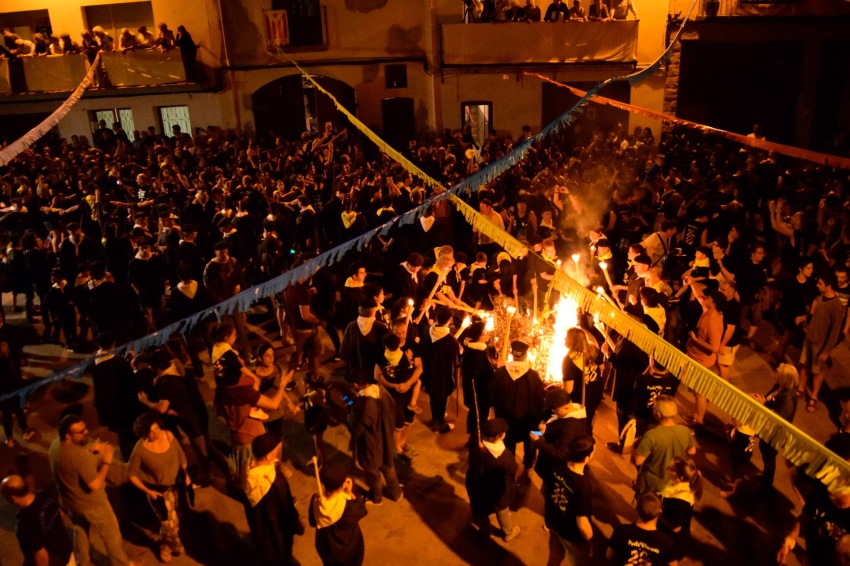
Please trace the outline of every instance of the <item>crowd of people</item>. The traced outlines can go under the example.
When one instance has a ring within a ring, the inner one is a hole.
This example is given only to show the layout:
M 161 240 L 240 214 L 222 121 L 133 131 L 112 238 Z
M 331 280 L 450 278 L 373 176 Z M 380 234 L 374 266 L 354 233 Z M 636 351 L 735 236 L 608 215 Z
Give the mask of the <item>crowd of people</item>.
M 458 387 L 468 411 L 469 461 L 466 482 L 474 523 L 488 537 L 493 513 L 507 543 L 520 533 L 509 512 L 517 482 L 529 481 L 532 471 L 542 479 L 546 526 L 573 564 L 597 560 L 604 546 L 614 564 L 674 564 L 687 554 L 691 517 L 702 492 L 702 476 L 694 462 L 695 434 L 706 428 L 707 400 L 699 394 L 687 427 L 679 423 L 676 377 L 644 352 L 585 313 L 567 333 L 563 371 L 555 382 L 546 382 L 528 361 L 529 343 L 513 341 L 508 359 L 493 348 L 493 336 L 477 313 L 507 299 L 523 313 L 559 302 L 552 281 L 557 268 L 606 295 L 636 320 L 686 352 L 693 360 L 728 379 L 740 344 L 765 349 L 757 333 L 764 320 L 782 336 L 768 356 L 776 369 L 776 387 L 753 397 L 790 422 L 799 395 L 810 412 L 837 394 L 822 387 L 831 352 L 846 336 L 850 237 L 845 172 L 785 160 L 675 127 L 656 140 L 650 129 L 589 131 L 579 126 L 532 145 L 525 159 L 467 199 L 489 221 L 521 241 L 534 253 L 512 259 L 488 236 L 471 228 L 447 200 L 430 205 L 413 224 L 395 227 L 330 266 L 313 271 L 266 302 L 279 330 L 254 349 L 243 312 L 205 319 L 168 345 L 127 358 L 107 354 L 116 346 L 191 315 L 285 272 L 419 205 L 444 188 L 429 188 L 352 131 L 330 125 L 292 142 L 270 132 L 252 139 L 212 127 L 190 134 L 143 132 L 133 142 L 100 124 L 93 148 L 86 136 L 44 138 L 0 170 L 2 289 L 46 341 L 101 355 L 91 373 L 99 425 L 116 433 L 128 480 L 146 495 L 161 525 L 158 554 L 163 561 L 184 552 L 179 530 L 180 495 L 209 484 L 217 469 L 244 504 L 255 545 L 264 560 L 291 562 L 293 538 L 304 532 L 281 462 L 282 422 L 303 411 L 303 424 L 316 446 L 317 493 L 310 502 L 309 524 L 317 529 L 316 549 L 325 564 L 361 564 L 365 540 L 357 524 L 370 506 L 403 497 L 397 470 L 414 466 L 418 451 L 407 440 L 420 412 L 435 435 L 450 433 L 457 425 L 447 418 L 447 402 Z M 88 424 L 77 414 L 66 414 L 49 452 L 59 494 L 58 504 L 16 475 L 3 480 L 2 492 L 23 511 L 18 530 L 24 552 L 46 553 L 64 565 L 72 551 L 52 521 L 25 520 L 32 504 L 53 517 L 61 504 L 74 524 L 77 559 L 87 565 L 87 534 L 94 530 L 105 540 L 113 564 L 127 564 L 117 520 L 102 489 L 116 450 L 106 442 L 88 443 Z M 607 444 L 612 451 L 633 450 L 637 523 L 619 526 L 607 543 L 593 532 L 593 460 L 596 448 L 595 415 L 607 389 L 614 399 L 621 435 Z M 796 475 L 805 504 L 800 525 L 787 536 L 778 556 L 782 562 L 802 532 L 811 564 L 839 564 L 846 556 L 850 496 L 833 494 L 801 472 Z M 469 131 L 445 132 L 411 143 L 402 153 L 427 174 L 448 187 L 505 155 L 516 143 L 494 131 L 476 152 Z M 15 331 L 0 321 L 1 394 L 21 387 L 26 361 Z M 324 431 L 345 421 L 350 432 L 352 457 L 365 474 L 367 490 L 354 487 L 351 471 L 325 459 Z M 742 470 L 752 456 L 756 433 L 736 422 L 728 457 L 726 497 L 743 489 Z M 213 366 L 216 413 L 231 430 L 228 455 L 210 445 L 208 412 L 198 385 Z M 771 492 L 777 452 L 762 441 L 763 473 L 758 489 Z M 13 446 L 14 402 L 2 405 L 7 444 Z M 850 458 L 847 436 L 839 434 L 827 445 L 841 457 Z M 344 378 L 330 382 L 319 369 L 329 363 Z
M 124 53 L 137 50 L 158 50 L 162 52 L 178 48 L 182 57 L 188 78 L 193 77 L 197 51 L 197 47 L 190 34 L 183 25 L 178 26 L 176 33 L 163 22 L 158 25 L 156 35 L 142 25 L 134 31 L 123 27 L 117 41 L 101 25 L 81 32 L 79 42 L 74 40 L 68 32 L 58 34 L 37 32 L 33 34 L 31 40 L 22 37 L 9 28 L 3 29 L 3 42 L 0 46 L 0 59 L 6 58 L 10 59 L 10 79 L 13 83 L 13 90 L 20 91 L 27 90 L 22 82 L 21 58 L 84 54 L 92 64 L 99 52 L 117 52 Z M 108 86 L 107 78 L 100 73 L 96 77 L 97 86 Z
M 573 0 L 572 6 L 561 0 L 553 0 L 543 13 L 535 0 L 526 0 L 524 6 L 517 0 L 464 0 L 464 23 L 533 22 L 559 22 L 574 21 L 578 22 L 626 20 L 630 12 L 636 20 L 638 16 L 632 0 L 612 0 L 608 3 L 601 0 L 593 0 L 586 10 L 581 0 Z

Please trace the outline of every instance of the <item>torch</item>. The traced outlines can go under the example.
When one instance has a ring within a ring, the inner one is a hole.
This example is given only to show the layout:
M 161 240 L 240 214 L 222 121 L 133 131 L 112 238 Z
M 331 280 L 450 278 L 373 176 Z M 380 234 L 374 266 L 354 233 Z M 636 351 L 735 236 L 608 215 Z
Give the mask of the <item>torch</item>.
M 505 329 L 505 336 L 503 345 L 502 350 L 501 359 L 507 360 L 508 352 L 508 348 L 510 340 L 510 330 L 513 316 L 516 312 L 516 308 L 512 305 L 505 308 L 508 314 L 508 318 L 506 322 Z

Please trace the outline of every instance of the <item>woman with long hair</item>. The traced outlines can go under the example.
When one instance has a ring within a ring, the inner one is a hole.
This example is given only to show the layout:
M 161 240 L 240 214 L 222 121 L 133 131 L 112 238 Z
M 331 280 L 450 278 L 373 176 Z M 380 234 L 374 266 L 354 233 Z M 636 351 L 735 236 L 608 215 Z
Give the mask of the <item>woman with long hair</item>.
M 692 460 L 685 457 L 677 457 L 671 461 L 667 468 L 668 481 L 661 493 L 662 501 L 662 511 L 659 523 L 659 529 L 668 533 L 674 539 L 675 547 L 675 558 L 679 561 L 683 560 L 686 546 L 690 538 L 690 527 L 695 503 L 701 498 L 703 490 L 703 477 Z
M 592 424 L 595 413 L 602 399 L 603 393 L 602 368 L 603 356 L 594 337 L 580 327 L 574 327 L 567 330 L 566 344 L 569 353 L 565 357 L 562 364 L 564 389 L 570 394 L 573 401 L 585 406 L 587 417 L 588 434 L 592 436 Z

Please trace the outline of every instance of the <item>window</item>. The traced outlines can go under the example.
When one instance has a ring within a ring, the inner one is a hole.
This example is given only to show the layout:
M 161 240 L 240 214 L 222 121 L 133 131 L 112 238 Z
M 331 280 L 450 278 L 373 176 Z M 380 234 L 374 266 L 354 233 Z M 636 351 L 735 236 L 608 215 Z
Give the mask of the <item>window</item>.
M 90 127 L 93 134 L 99 127 L 99 121 L 103 120 L 107 123 L 107 127 L 111 129 L 114 122 L 120 123 L 130 139 L 132 139 L 132 134 L 135 129 L 134 121 L 131 109 L 125 108 L 120 109 L 106 109 L 89 111 Z
M 405 64 L 389 64 L 385 66 L 386 89 L 390 89 L 407 88 L 407 68 Z
M 189 114 L 187 106 L 172 106 L 168 107 L 160 107 L 161 130 L 164 135 L 169 136 L 172 132 L 173 125 L 178 125 L 182 133 L 191 135 L 192 131 Z
M 48 11 L 49 10 L 36 10 L 2 13 L 0 13 L 0 29 L 8 29 L 25 39 L 30 40 L 35 33 L 52 33 Z
M 325 14 L 319 0 L 272 0 L 272 10 L 287 10 L 287 15 L 290 47 L 323 46 L 327 45 L 324 31 L 325 27 Z
M 480 148 L 488 137 L 490 129 L 493 129 L 493 107 L 492 102 L 486 101 L 470 101 L 461 103 L 461 111 L 462 129 L 470 126 L 472 138 Z
M 83 7 L 87 29 L 91 29 L 96 26 L 101 26 L 117 42 L 123 28 L 127 28 L 135 33 L 140 26 L 146 26 L 151 33 L 156 33 L 151 3 L 152 2 L 132 2 L 116 4 L 108 4 Z

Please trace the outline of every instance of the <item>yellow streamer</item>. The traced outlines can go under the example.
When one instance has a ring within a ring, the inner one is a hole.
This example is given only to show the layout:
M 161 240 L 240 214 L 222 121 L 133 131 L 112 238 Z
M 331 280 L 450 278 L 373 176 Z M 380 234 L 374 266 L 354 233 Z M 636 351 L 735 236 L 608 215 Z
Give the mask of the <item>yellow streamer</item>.
M 829 450 L 807 434 L 726 381 L 689 358 L 682 352 L 621 311 L 601 300 L 593 292 L 557 269 L 551 286 L 574 300 L 589 314 L 598 315 L 603 322 L 625 336 L 644 352 L 651 355 L 689 387 L 706 398 L 732 417 L 753 428 L 759 436 L 780 452 L 795 466 L 804 466 L 807 474 L 822 481 L 831 491 L 850 490 L 850 463 Z M 533 252 L 507 232 L 492 223 L 471 206 L 453 194 L 450 199 L 474 229 L 488 237 L 507 251 L 512 257 L 517 258 Z M 330 98 L 338 109 L 345 114 L 354 126 L 411 174 L 419 177 L 432 187 L 443 187 L 389 145 L 345 108 L 332 94 L 323 88 L 287 55 L 290 61 L 318 89 Z

